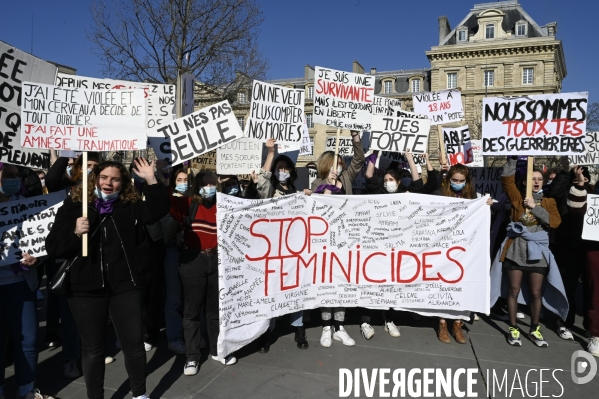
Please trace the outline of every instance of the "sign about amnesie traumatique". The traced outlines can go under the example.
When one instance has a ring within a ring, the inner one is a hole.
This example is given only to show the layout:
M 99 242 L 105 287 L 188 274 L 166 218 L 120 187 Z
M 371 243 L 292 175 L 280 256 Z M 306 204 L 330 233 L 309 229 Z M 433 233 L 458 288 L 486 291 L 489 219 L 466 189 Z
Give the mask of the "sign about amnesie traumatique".
M 491 97 L 483 99 L 482 124 L 483 155 L 581 155 L 586 153 L 585 140 L 588 93 L 562 93 L 560 94 L 534 95 L 519 97 Z
M 314 122 L 325 125 L 344 129 L 359 130 L 370 130 L 371 115 L 374 97 L 375 76 L 352 73 L 319 67 L 315 67 L 314 111 Z
M 292 312 L 326 306 L 410 309 L 450 317 L 457 311 L 489 312 L 489 207 L 485 204 L 486 198 L 470 200 L 409 194 L 398 196 L 356 196 L 294 195 L 265 200 L 247 200 L 219 194 L 217 217 L 219 255 L 220 319 L 219 354 L 229 353 L 251 341 L 264 331 L 250 326 L 255 322 L 265 329 L 269 319 Z

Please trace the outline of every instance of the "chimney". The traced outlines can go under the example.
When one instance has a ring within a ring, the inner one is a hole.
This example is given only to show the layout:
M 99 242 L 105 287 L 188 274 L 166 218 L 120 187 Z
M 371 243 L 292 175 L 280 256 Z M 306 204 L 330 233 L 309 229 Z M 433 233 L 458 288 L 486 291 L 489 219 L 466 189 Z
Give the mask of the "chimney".
M 370 74 L 373 75 L 375 75 L 377 70 L 376 67 L 372 67 L 374 68 L 371 68 Z
M 439 45 L 440 45 L 451 31 L 451 29 L 448 20 L 446 16 L 442 16 L 438 18 L 439 26 Z
M 557 32 L 557 22 L 552 22 L 546 25 L 547 27 L 548 35 L 554 38 Z
M 308 64 L 306 64 L 304 68 L 304 79 L 307 80 L 314 80 L 314 68 L 312 67 Z
M 364 73 L 364 69 L 362 65 L 356 60 L 355 59 L 352 63 L 352 72 L 355 73 L 362 74 Z

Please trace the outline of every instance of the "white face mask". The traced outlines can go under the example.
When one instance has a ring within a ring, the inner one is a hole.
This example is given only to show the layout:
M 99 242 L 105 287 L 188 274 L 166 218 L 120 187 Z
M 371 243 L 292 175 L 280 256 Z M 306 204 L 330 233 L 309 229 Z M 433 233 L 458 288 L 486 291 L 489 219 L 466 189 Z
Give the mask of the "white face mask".
M 283 183 L 289 179 L 290 175 L 290 173 L 289 172 L 281 171 L 276 171 L 276 176 L 279 181 L 279 182 Z
M 343 170 L 342 166 L 340 165 L 338 165 L 337 170 L 337 174 L 338 176 L 341 175 L 341 174 Z
M 385 189 L 390 193 L 396 192 L 397 188 L 397 184 L 395 182 L 391 181 L 385 181 L 384 184 Z

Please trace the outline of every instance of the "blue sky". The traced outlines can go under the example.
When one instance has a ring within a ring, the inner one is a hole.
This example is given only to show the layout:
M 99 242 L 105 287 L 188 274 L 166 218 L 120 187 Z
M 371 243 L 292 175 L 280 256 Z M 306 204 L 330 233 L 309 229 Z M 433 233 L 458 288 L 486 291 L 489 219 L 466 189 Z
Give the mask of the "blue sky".
M 349 71 L 353 60 L 358 60 L 367 71 L 372 67 L 382 70 L 424 68 L 430 66 L 424 52 L 438 43 L 438 16 L 447 15 L 452 28 L 466 16 L 475 2 L 470 0 L 435 0 L 419 1 L 397 0 L 258 0 L 264 14 L 259 41 L 260 48 L 270 61 L 269 79 L 303 76 L 304 64 L 316 65 Z M 89 8 L 90 0 L 3 0 L 2 14 L 7 16 L 0 25 L 0 39 L 27 51 L 31 50 L 32 14 L 33 18 L 33 53 L 39 57 L 77 68 L 79 75 L 102 77 L 98 61 L 93 54 L 85 33 L 91 23 Z M 563 84 L 563 91 L 588 91 L 592 101 L 599 101 L 599 80 L 595 74 L 599 59 L 599 51 L 596 42 L 597 33 L 592 30 L 599 12 L 599 2 L 586 0 L 519 0 L 525 11 L 541 26 L 554 21 L 558 23 L 557 37 L 563 41 L 568 74 Z

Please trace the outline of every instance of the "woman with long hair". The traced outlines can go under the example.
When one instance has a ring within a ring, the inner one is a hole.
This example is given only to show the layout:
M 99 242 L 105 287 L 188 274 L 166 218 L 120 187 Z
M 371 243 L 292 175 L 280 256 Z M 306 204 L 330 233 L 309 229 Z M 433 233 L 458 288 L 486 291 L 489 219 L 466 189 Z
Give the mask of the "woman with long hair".
M 100 163 L 89 176 L 88 195 L 88 217 L 82 217 L 83 200 L 82 185 L 77 186 L 58 211 L 54 224 L 46 240 L 46 250 L 51 257 L 72 260 L 72 265 L 68 274 L 68 301 L 80 333 L 83 353 L 82 362 L 88 399 L 104 398 L 105 347 L 107 335 L 107 320 L 110 316 L 125 357 L 125 363 L 134 399 L 146 399 L 146 352 L 144 348 L 142 314 L 142 285 L 149 260 L 148 255 L 149 242 L 143 225 L 155 223 L 168 213 L 170 204 L 165 186 L 156 180 L 153 163 L 148 163 L 145 159 L 139 158 L 135 160 L 134 173 L 145 179 L 146 183 L 143 188 L 144 202 L 133 186 L 127 169 L 119 162 L 107 161 Z M 88 234 L 88 256 L 82 257 L 82 234 Z
M 96 152 L 88 152 L 88 156 L 87 165 L 82 165 L 82 156 L 80 155 L 76 158 L 72 158 L 60 157 L 53 163 L 45 177 L 45 182 L 48 192 L 54 192 L 73 187 L 80 183 L 83 177 L 89 175 L 95 166 L 97 166 L 100 161 L 100 155 Z

